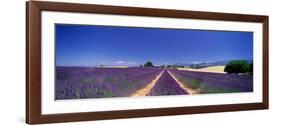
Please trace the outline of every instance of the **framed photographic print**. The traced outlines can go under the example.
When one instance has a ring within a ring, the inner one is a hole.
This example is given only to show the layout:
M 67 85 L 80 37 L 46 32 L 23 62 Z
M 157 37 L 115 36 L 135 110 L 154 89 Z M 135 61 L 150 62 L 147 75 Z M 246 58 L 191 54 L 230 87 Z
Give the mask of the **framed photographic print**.
M 128 7 L 49 2 L 28 1 L 26 5 L 27 48 L 26 53 L 26 122 L 30 124 L 79 121 L 125 118 L 173 115 L 247 110 L 268 109 L 268 16 L 190 11 Z

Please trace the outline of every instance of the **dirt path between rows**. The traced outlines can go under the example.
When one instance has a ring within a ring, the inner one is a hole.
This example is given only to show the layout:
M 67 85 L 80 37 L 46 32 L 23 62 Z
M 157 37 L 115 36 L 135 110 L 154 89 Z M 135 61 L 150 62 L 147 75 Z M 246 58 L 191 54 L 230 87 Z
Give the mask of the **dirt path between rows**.
M 178 83 L 181 88 L 191 95 L 198 94 L 198 91 L 194 89 L 190 88 L 186 86 L 181 82 L 169 71 L 167 71 L 172 78 Z
M 160 78 L 164 72 L 164 70 L 162 71 L 161 72 L 157 77 L 156 75 L 156 78 L 152 80 L 152 81 L 143 88 L 135 92 L 130 96 L 133 97 L 147 96 L 148 94 L 155 85 L 156 83 Z

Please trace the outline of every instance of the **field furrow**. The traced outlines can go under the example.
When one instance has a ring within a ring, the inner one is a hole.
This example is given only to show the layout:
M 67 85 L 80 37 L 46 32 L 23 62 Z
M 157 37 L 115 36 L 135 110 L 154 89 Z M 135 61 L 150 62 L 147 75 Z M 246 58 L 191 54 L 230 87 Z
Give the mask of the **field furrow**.
M 147 95 L 152 96 L 169 95 L 179 95 L 188 94 L 188 92 L 186 92 L 183 88 L 182 89 L 179 85 L 170 75 L 167 71 L 168 70 L 164 70 L 164 72 L 160 78 L 156 83 L 149 94 Z
M 150 92 L 153 87 L 154 87 L 157 82 L 161 77 L 164 71 L 162 71 L 156 78 L 152 80 L 152 82 L 148 84 L 143 88 L 139 90 L 138 90 L 131 95 L 132 97 L 147 96 Z

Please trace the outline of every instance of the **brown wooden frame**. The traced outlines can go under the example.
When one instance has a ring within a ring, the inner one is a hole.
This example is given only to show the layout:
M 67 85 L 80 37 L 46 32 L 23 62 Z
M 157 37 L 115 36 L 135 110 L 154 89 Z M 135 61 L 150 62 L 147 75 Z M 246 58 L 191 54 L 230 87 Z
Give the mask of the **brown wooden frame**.
M 269 75 L 268 68 L 269 58 L 268 47 L 269 43 L 268 32 L 269 22 L 268 16 L 256 15 L 234 14 L 207 12 L 174 10 L 162 9 L 140 8 L 130 7 L 108 6 L 101 5 L 79 4 L 68 3 L 46 2 L 30 1 L 26 3 L 26 123 L 32 124 L 61 122 L 82 121 L 92 120 L 113 119 L 123 118 L 144 117 L 158 116 L 173 115 L 216 112 L 235 111 L 265 109 L 269 109 L 269 100 L 268 75 Z M 181 107 L 149 109 L 128 110 L 114 111 L 93 112 L 77 113 L 57 114 L 45 115 L 41 114 L 41 11 L 53 11 L 68 12 L 91 13 L 127 15 L 142 16 L 163 17 L 176 18 L 199 19 L 229 21 L 252 22 L 263 23 L 263 99 L 262 103 L 231 104 L 225 105 L 196 106 L 188 107 Z

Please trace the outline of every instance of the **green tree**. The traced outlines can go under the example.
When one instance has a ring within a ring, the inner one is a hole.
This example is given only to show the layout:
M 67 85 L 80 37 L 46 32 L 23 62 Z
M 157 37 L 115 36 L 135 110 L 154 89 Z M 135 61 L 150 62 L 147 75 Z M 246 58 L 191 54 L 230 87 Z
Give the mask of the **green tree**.
M 144 63 L 144 67 L 154 67 L 153 63 L 150 61 L 148 61 L 145 65 Z
M 251 74 L 253 74 L 253 63 L 250 63 L 249 66 L 249 71 L 247 71 Z
M 226 66 L 224 70 L 225 72 L 230 73 L 244 73 L 249 72 L 249 65 L 247 61 L 245 60 L 232 60 L 234 61 L 230 61 Z

